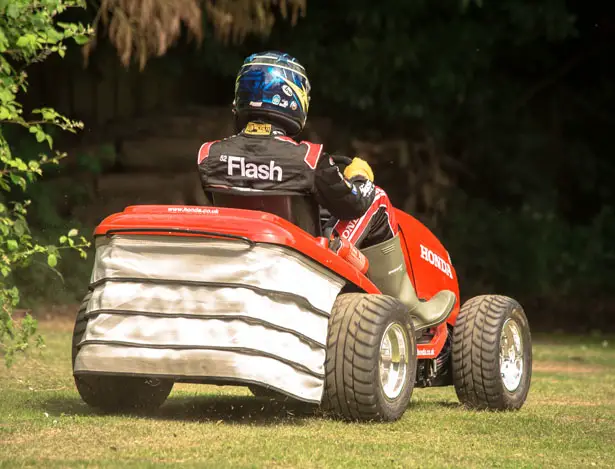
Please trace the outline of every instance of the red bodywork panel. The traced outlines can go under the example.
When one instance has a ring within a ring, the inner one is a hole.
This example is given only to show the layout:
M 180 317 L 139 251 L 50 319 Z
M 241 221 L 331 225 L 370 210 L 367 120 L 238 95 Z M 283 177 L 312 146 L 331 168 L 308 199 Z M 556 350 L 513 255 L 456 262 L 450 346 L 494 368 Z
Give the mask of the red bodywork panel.
M 356 268 L 321 244 L 322 239 L 313 237 L 293 224 L 275 215 L 263 212 L 238 209 L 192 206 L 139 205 L 127 207 L 124 211 L 107 217 L 95 230 L 95 236 L 103 236 L 119 230 L 124 233 L 144 234 L 159 234 L 183 236 L 213 236 L 189 232 L 198 231 L 243 237 L 255 242 L 277 244 L 294 249 L 341 276 L 367 293 L 379 293 L 378 288 Z M 458 300 L 447 323 L 454 325 L 459 309 L 459 290 L 456 274 L 445 249 L 429 229 L 413 217 L 397 209 L 396 211 L 408 271 L 420 299 L 429 299 L 440 290 L 447 289 L 454 292 Z M 446 323 L 438 327 L 429 343 L 418 345 L 418 358 L 435 358 L 444 346 L 448 333 Z
M 449 290 L 456 294 L 457 301 L 447 321 L 436 328 L 433 338 L 427 344 L 418 344 L 417 353 L 419 358 L 435 358 L 443 348 L 448 336 L 447 324 L 454 325 L 460 309 L 458 281 L 455 270 L 446 249 L 427 227 L 413 217 L 397 209 L 396 214 L 403 246 L 405 253 L 407 267 L 419 298 L 427 300 L 441 290 Z

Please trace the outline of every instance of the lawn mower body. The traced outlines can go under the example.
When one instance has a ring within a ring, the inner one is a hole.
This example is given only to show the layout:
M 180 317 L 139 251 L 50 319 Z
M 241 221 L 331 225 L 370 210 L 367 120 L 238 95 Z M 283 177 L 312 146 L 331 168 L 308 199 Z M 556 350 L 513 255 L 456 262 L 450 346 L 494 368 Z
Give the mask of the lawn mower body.
M 255 386 L 313 404 L 322 404 L 325 394 L 332 312 L 339 297 L 359 294 L 371 298 L 382 297 L 377 287 L 350 263 L 329 249 L 325 238 L 312 236 L 283 218 L 263 211 L 213 207 L 144 205 L 130 207 L 105 219 L 95 230 L 96 254 L 89 292 L 78 314 L 73 339 L 73 373 L 85 402 L 101 407 L 103 389 L 93 390 L 92 379 L 102 380 L 106 376 L 163 381 L 170 387 L 159 392 L 163 403 L 174 382 L 185 382 Z M 405 360 L 410 362 L 407 396 L 400 396 L 409 402 L 412 386 L 451 385 L 451 336 L 460 310 L 458 280 L 448 252 L 430 230 L 409 214 L 395 210 L 407 269 L 419 299 L 426 301 L 443 289 L 454 292 L 457 301 L 446 323 L 416 334 L 410 325 L 407 341 L 411 349 Z M 383 416 L 389 420 L 398 419 L 408 402 L 402 403 L 403 409 Z

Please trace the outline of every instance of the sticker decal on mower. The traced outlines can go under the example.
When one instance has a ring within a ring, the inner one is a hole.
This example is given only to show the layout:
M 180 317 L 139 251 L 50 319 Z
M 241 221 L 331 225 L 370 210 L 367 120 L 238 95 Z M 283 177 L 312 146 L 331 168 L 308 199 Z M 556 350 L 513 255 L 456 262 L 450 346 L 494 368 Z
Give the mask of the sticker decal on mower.
M 348 223 L 346 227 L 343 231 L 341 235 L 344 238 L 348 239 L 351 235 L 358 222 L 358 219 L 354 219 Z
M 187 213 L 208 214 L 215 215 L 219 214 L 219 210 L 217 208 L 211 209 L 212 208 L 189 207 L 168 207 L 167 211 L 173 213 Z
M 421 252 L 421 259 L 423 259 L 446 274 L 449 278 L 453 279 L 452 270 L 451 265 L 432 251 L 426 247 L 421 244 L 420 246 Z

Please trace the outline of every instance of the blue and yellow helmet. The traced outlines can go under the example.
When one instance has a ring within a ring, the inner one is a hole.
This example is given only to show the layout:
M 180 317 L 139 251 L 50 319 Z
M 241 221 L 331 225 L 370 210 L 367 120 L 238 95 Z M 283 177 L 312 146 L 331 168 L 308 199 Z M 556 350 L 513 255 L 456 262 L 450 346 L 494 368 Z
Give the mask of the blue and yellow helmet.
M 234 111 L 240 122 L 244 123 L 251 119 L 261 118 L 274 121 L 282 127 L 291 135 L 299 133 L 303 128 L 307 118 L 310 96 L 310 85 L 305 69 L 296 59 L 285 53 L 273 51 L 253 54 L 246 58 L 238 74 L 235 85 Z

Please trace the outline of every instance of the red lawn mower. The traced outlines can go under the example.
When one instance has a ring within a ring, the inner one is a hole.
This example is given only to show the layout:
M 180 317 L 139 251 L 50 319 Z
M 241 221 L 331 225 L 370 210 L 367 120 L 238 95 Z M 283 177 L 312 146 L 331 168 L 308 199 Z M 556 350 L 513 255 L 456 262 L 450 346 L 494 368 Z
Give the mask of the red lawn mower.
M 89 290 L 77 315 L 73 339 L 73 371 L 78 391 L 87 404 L 108 411 L 158 407 L 166 400 L 175 382 L 248 386 L 256 396 L 279 396 L 318 405 L 345 419 L 394 421 L 402 416 L 409 404 L 414 387 L 454 386 L 460 401 L 470 408 L 499 410 L 520 409 L 530 389 L 532 354 L 529 324 L 520 303 L 501 295 L 486 295 L 473 298 L 460 305 L 458 280 L 448 252 L 428 228 L 411 216 L 396 209 L 399 233 L 393 242 L 366 253 L 349 246 L 335 253 L 330 247 L 330 238 L 318 232 L 310 233 L 291 217 L 291 197 L 279 197 L 241 208 L 188 206 L 132 206 L 105 219 L 95 230 L 96 257 Z M 378 289 L 370 267 L 381 266 L 397 280 Z M 439 317 L 436 325 L 421 320 L 421 307 L 431 317 Z M 409 295 L 419 304 L 411 306 Z

